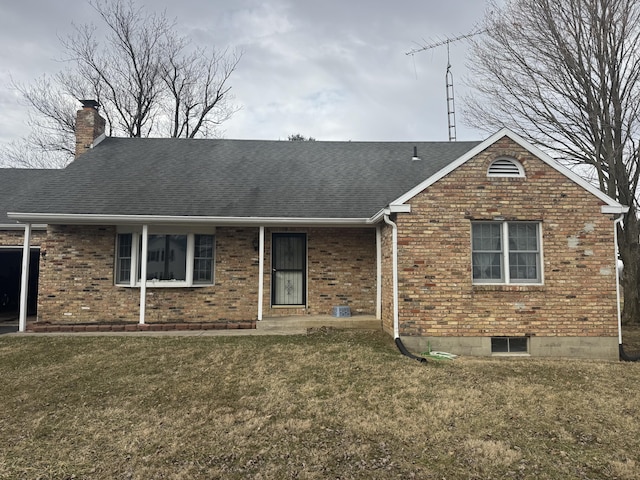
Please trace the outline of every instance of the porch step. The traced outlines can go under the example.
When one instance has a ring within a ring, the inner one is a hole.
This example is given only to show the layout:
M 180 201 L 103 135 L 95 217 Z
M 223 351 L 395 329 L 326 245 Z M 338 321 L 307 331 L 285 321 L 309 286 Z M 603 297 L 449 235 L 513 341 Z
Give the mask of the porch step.
M 348 317 L 337 318 L 329 315 L 315 316 L 293 316 L 271 317 L 256 322 L 256 330 L 297 330 L 303 333 L 309 328 L 314 328 L 329 327 L 339 329 L 357 329 L 378 330 L 382 329 L 381 320 L 376 319 L 375 315 L 359 315 Z

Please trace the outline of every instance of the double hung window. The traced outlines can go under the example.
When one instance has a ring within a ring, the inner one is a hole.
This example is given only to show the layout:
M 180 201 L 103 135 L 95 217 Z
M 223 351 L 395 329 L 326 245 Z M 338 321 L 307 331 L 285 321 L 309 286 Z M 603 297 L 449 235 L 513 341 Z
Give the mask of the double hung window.
M 473 222 L 472 227 L 472 274 L 474 283 L 492 283 L 496 284 L 527 283 L 542 284 L 541 260 L 540 224 L 536 222 Z
M 214 236 L 210 234 L 176 233 L 154 233 L 148 235 L 147 241 L 146 278 L 147 284 L 151 286 L 185 286 L 214 284 L 214 257 L 215 243 Z M 140 285 L 142 274 L 142 235 L 137 231 L 117 234 L 115 278 L 117 285 L 130 286 Z

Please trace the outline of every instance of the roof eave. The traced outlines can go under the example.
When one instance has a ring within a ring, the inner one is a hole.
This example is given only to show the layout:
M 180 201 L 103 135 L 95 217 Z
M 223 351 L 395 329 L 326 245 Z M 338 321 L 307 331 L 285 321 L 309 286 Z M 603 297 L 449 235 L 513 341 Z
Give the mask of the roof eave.
M 83 214 L 36 213 L 8 212 L 7 216 L 23 223 L 42 222 L 49 224 L 75 224 L 98 225 L 138 225 L 142 224 L 155 225 L 183 225 L 252 226 L 368 226 L 371 225 L 367 218 L 324 218 L 302 217 L 233 217 L 211 216 L 171 216 L 149 215 L 117 215 Z
M 369 218 L 367 222 L 374 224 L 383 221 L 383 217 L 390 214 L 395 213 L 411 213 L 411 204 L 390 204 L 376 213 L 376 214 Z
M 604 205 L 602 206 L 601 207 L 601 213 L 604 214 L 625 214 L 629 211 L 629 207 L 628 206 L 618 205 Z

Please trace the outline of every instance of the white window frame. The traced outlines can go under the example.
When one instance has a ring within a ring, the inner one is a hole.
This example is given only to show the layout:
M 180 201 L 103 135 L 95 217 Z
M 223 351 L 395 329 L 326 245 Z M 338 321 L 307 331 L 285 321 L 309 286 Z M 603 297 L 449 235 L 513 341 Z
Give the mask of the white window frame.
M 543 285 L 544 281 L 543 258 L 542 227 L 542 222 L 536 221 L 515 221 L 493 220 L 491 221 L 477 221 L 471 222 L 471 277 L 473 285 L 520 285 L 524 286 L 531 285 Z M 473 224 L 500 224 L 501 228 L 501 255 L 502 279 L 498 280 L 490 279 L 477 279 L 473 277 Z M 538 279 L 534 280 L 520 279 L 510 279 L 509 244 L 508 238 L 509 232 L 509 224 L 526 224 L 535 224 L 538 244 L 538 255 L 537 259 Z
M 158 280 L 154 279 L 146 281 L 146 286 L 153 288 L 209 287 L 215 284 L 215 260 L 216 252 L 215 229 L 209 229 L 193 231 L 182 228 L 172 228 L 150 227 L 147 235 L 187 235 L 186 267 L 185 280 Z M 140 287 L 142 282 L 138 277 L 138 271 L 140 263 L 140 248 L 142 240 L 142 231 L 134 228 L 118 228 L 116 234 L 116 242 L 114 260 L 114 285 L 122 287 Z M 212 280 L 210 283 L 198 282 L 193 282 L 195 245 L 195 235 L 213 235 L 212 269 Z M 132 234 L 131 257 L 131 274 L 128 282 L 118 282 L 119 254 L 119 234 Z

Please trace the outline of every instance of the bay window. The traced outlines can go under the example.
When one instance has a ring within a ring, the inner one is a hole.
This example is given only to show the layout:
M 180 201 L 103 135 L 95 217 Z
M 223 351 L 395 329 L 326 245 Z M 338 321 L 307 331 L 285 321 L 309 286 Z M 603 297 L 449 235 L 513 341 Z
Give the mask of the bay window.
M 541 259 L 540 222 L 472 222 L 472 274 L 474 283 L 492 283 L 496 284 L 527 283 L 542 284 Z
M 213 234 L 193 233 L 163 233 L 154 231 L 148 235 L 146 266 L 147 276 L 147 286 L 154 286 L 161 287 L 166 286 L 177 287 L 197 285 L 211 285 L 214 281 L 214 262 L 215 238 Z M 141 282 L 142 260 L 142 241 L 140 232 L 123 232 L 117 234 L 115 273 L 116 284 L 124 286 L 139 286 Z

